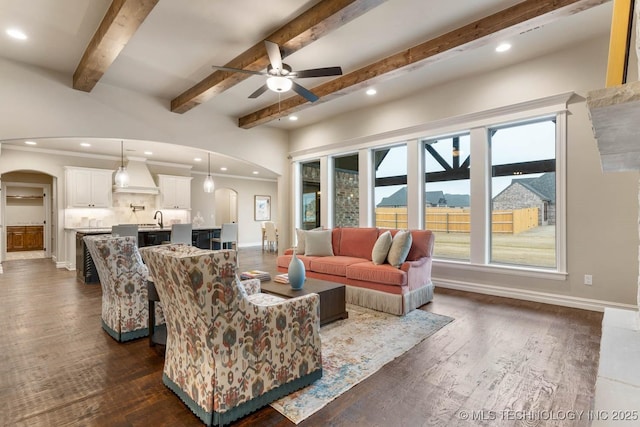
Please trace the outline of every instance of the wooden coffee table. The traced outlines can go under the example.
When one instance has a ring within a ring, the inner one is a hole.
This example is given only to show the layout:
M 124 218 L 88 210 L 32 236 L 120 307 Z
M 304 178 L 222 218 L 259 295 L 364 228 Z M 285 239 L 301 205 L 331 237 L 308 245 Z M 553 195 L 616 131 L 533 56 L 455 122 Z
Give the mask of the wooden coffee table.
M 292 298 L 305 295 L 312 293 L 317 293 L 320 297 L 320 324 L 323 325 L 341 319 L 349 318 L 345 303 L 345 286 L 341 284 L 307 277 L 302 290 L 293 290 L 289 284 L 284 284 L 272 281 L 266 281 L 261 283 L 261 291 L 286 298 Z

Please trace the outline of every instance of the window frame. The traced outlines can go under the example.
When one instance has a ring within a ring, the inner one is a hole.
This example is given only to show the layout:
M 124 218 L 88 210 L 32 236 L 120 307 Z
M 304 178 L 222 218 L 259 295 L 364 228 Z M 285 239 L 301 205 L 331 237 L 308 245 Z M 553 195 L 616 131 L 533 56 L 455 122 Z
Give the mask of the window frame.
M 566 262 L 566 181 L 567 167 L 566 163 L 568 110 L 567 104 L 575 92 L 568 92 L 506 106 L 437 120 L 419 125 L 349 140 L 347 145 L 342 141 L 325 145 L 316 149 L 307 149 L 291 153 L 293 172 L 301 162 L 320 159 L 325 173 L 321 175 L 321 189 L 323 197 L 327 197 L 332 186 L 327 166 L 332 163 L 328 158 L 360 151 L 360 214 L 366 221 L 360 220 L 360 227 L 375 226 L 375 203 L 374 198 L 375 174 L 373 170 L 373 151 L 407 143 L 407 192 L 417 197 L 409 197 L 408 204 L 409 228 L 423 228 L 424 183 L 425 165 L 421 141 L 468 132 L 471 136 L 471 154 L 474 166 L 471 170 L 471 195 L 478 195 L 470 198 L 479 204 L 471 208 L 477 213 L 472 219 L 471 229 L 480 233 L 471 241 L 471 260 L 434 259 L 434 264 L 462 270 L 524 276 L 557 280 L 566 280 L 567 275 Z M 489 180 L 491 169 L 487 129 L 529 120 L 539 120 L 545 116 L 556 117 L 556 269 L 550 269 L 526 266 L 489 264 L 490 213 Z M 295 207 L 300 203 L 297 199 L 292 205 L 296 225 L 300 219 Z M 293 189 L 300 184 L 296 173 L 292 185 Z M 330 202 L 323 206 L 333 206 Z

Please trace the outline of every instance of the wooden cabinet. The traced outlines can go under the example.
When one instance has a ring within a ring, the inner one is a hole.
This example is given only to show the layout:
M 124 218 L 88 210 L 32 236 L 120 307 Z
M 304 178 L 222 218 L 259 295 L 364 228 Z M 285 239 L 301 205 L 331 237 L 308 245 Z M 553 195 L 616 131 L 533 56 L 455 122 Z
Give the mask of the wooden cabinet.
M 7 252 L 16 251 L 39 250 L 44 250 L 44 235 L 43 226 L 7 226 Z
M 112 180 L 113 171 L 109 170 L 84 168 L 67 167 L 65 171 L 66 185 L 67 207 L 86 207 L 107 208 L 111 207 Z
M 187 177 L 164 175 L 158 175 L 160 192 L 158 207 L 162 209 L 190 209 L 191 177 Z

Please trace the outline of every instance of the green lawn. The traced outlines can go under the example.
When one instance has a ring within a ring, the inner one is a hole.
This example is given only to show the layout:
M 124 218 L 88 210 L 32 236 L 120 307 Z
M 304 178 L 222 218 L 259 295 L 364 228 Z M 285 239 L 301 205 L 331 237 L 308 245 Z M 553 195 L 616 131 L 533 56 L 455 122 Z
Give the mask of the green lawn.
M 498 263 L 516 264 L 540 267 L 555 267 L 556 258 L 555 249 L 555 226 L 542 226 L 517 234 L 492 234 L 492 245 L 491 262 Z M 469 233 L 454 233 L 434 232 L 435 238 L 435 257 L 465 260 L 469 260 L 470 240 Z

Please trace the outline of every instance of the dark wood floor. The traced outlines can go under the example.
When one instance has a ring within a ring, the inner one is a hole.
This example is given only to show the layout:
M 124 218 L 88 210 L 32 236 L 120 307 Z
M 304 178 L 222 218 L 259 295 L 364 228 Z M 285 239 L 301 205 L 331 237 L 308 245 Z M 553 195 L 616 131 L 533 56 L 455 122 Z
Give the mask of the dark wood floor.
M 305 421 L 301 425 L 365 426 L 548 425 L 588 425 L 587 420 L 526 422 L 509 420 L 522 414 L 546 411 L 590 410 L 596 376 L 602 314 L 535 303 L 448 290 L 437 290 L 434 301 L 421 309 L 454 317 L 455 321 L 409 351 Z M 0 424 L 32 426 L 90 425 L 121 426 L 197 426 L 201 423 L 161 381 L 163 358 L 159 350 L 149 347 L 146 339 L 123 344 L 116 343 L 100 327 L 101 293 L 99 285 L 84 285 L 76 281 L 74 272 L 56 269 L 49 259 L 4 262 L 4 274 L 0 274 Z M 294 425 L 269 406 L 234 424 L 240 426 L 289 426 Z M 240 268 L 274 269 L 275 256 L 253 248 L 240 251 Z M 463 420 L 466 411 L 476 411 L 476 421 Z

